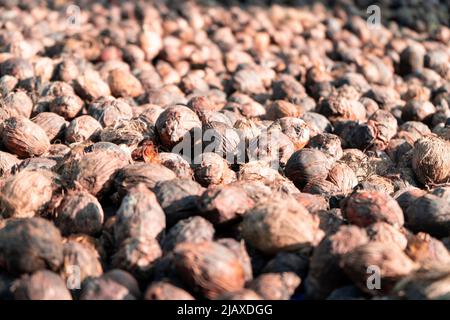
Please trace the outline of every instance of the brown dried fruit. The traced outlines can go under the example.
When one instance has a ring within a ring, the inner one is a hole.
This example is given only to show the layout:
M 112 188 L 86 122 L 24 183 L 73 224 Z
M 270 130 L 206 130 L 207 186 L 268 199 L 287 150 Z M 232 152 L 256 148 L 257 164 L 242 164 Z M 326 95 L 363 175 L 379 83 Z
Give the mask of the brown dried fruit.
M 60 229 L 62 234 L 65 235 L 80 233 L 91 235 L 98 234 L 102 228 L 104 219 L 104 215 L 102 207 L 96 198 L 88 192 L 80 190 L 81 191 L 70 191 L 62 198 L 61 202 L 56 210 L 55 224 Z
M 28 119 L 21 117 L 11 117 L 3 122 L 0 130 L 2 135 L 2 141 L 6 149 L 22 158 L 26 158 L 35 156 L 39 156 L 45 153 L 50 148 L 50 142 L 44 130 L 39 126 Z
M 430 184 L 430 185 L 448 182 L 450 178 L 450 142 L 440 138 L 431 136 L 427 137 L 424 137 L 418 140 L 414 145 L 412 161 L 412 167 L 419 181 L 426 185 Z
M 342 205 L 343 213 L 350 223 L 363 227 L 368 226 L 373 223 L 383 221 L 398 227 L 402 226 L 404 223 L 404 219 L 402 210 L 396 201 L 386 194 L 382 192 L 372 191 L 356 191 L 346 199 Z
M 408 245 L 405 252 L 411 259 L 418 263 L 423 267 L 442 266 L 450 263 L 450 254 L 449 252 L 442 242 L 436 239 L 425 233 L 420 232 L 412 237 L 408 240 Z
M 64 131 L 69 123 L 62 117 L 52 112 L 41 112 L 31 120 L 38 125 L 46 132 L 47 136 L 50 141 L 61 138 Z
M 367 233 L 371 241 L 387 243 L 388 244 L 397 245 L 401 250 L 405 250 L 408 243 L 408 240 L 405 233 L 389 224 L 385 222 L 377 222 L 367 227 Z
M 164 147 L 170 150 L 185 138 L 191 131 L 202 127 L 201 121 L 195 113 L 191 109 L 179 105 L 166 108 L 161 114 L 156 122 L 156 128 L 160 139 Z
M 255 204 L 240 187 L 227 185 L 225 186 L 216 186 L 208 188 L 198 200 L 198 208 L 203 216 L 214 224 L 224 224 L 232 222 L 239 218 L 241 216 Z
M 38 270 L 47 268 L 54 271 L 59 269 L 63 259 L 63 250 L 62 239 L 59 230 L 50 222 L 41 218 L 30 218 L 26 219 L 10 220 L 0 231 L 0 267 L 5 269 L 12 274 L 31 273 Z
M 171 226 L 180 220 L 190 217 L 198 212 L 198 201 L 204 190 L 204 188 L 194 181 L 185 179 L 174 179 L 172 180 L 161 181 L 155 184 L 154 191 L 159 202 L 164 210 L 166 216 L 167 224 Z
M 194 174 L 196 179 L 202 186 L 206 187 L 210 185 L 227 184 L 235 180 L 237 175 L 230 169 L 229 169 L 227 161 L 215 153 L 210 152 L 206 152 L 199 155 L 194 159 L 193 164 Z
M 141 84 L 137 78 L 133 76 L 134 75 L 129 72 L 118 68 L 113 70 L 109 74 L 108 81 L 111 92 L 113 96 L 118 97 L 132 97 L 134 98 L 144 93 L 144 90 Z
M 407 277 L 401 280 L 394 288 L 393 295 L 398 298 L 412 300 L 443 300 L 448 299 L 450 292 L 450 270 L 447 265 L 430 269 L 420 269 L 412 273 Z
M 62 95 L 64 96 L 59 96 L 52 100 L 52 101 L 49 105 L 49 110 L 52 112 L 57 114 L 61 116 L 66 120 L 70 120 L 76 117 L 81 111 L 84 105 L 82 100 L 78 96 L 74 95 Z
M 65 131 L 65 139 L 67 143 L 82 142 L 88 140 L 95 140 L 98 135 L 99 135 L 102 128 L 101 124 L 97 120 L 92 117 L 88 115 L 82 115 L 72 120 Z
M 53 194 L 57 191 L 60 186 L 59 178 L 57 174 L 47 170 L 23 170 L 5 180 L 0 193 L 0 215 L 6 218 L 30 218 L 44 211 L 51 201 Z
M 114 225 L 114 233 L 116 246 L 120 244 L 128 238 L 132 238 L 151 239 L 156 238 L 164 231 L 166 224 L 166 218 L 164 212 L 159 204 L 155 194 L 151 191 L 143 184 L 139 184 L 135 187 L 132 187 L 124 198 L 116 214 L 116 221 Z
M 173 250 L 178 244 L 187 242 L 192 243 L 201 243 L 207 241 L 213 241 L 215 231 L 213 226 L 210 222 L 199 216 L 194 216 L 189 218 L 178 221 L 167 233 L 164 238 L 162 242 L 162 247 L 165 252 L 169 252 Z
M 94 249 L 87 245 L 70 240 L 64 243 L 63 254 L 63 261 L 60 274 L 67 284 L 74 286 L 68 289 L 77 289 L 76 287 L 78 283 L 71 283 L 70 280 L 73 279 L 81 283 L 86 279 L 90 277 L 98 277 L 102 275 L 103 271 L 98 252 Z M 79 269 L 79 279 L 74 279 L 73 276 Z M 80 268 L 77 270 L 74 268 Z
M 300 284 L 301 280 L 295 273 L 291 272 L 285 272 L 281 273 L 266 273 L 259 276 L 250 283 L 249 286 L 252 289 L 264 299 L 269 300 L 289 300 L 297 288 Z
M 343 255 L 368 242 L 369 240 L 365 230 L 355 226 L 341 226 L 337 232 L 324 238 L 314 251 L 312 256 L 308 275 L 306 281 L 306 293 L 308 297 L 315 299 L 323 299 L 329 295 L 334 289 L 345 283 L 345 279 L 342 268 L 338 265 Z
M 111 258 L 111 265 L 115 268 L 123 269 L 129 272 L 139 280 L 145 280 L 149 278 L 153 262 L 162 256 L 162 252 L 158 243 L 155 239 L 143 238 L 126 238 L 120 245 L 117 250 Z
M 184 290 L 168 282 L 153 282 L 147 289 L 144 296 L 144 300 L 196 300 L 191 294 Z
M 305 148 L 295 152 L 289 159 L 286 164 L 285 172 L 287 177 L 295 183 L 298 188 L 303 188 L 307 182 L 314 180 L 326 179 L 333 163 L 324 153 L 315 149 Z
M 131 187 L 136 186 L 142 182 L 147 188 L 151 190 L 155 187 L 157 182 L 171 180 L 176 178 L 175 173 L 169 169 L 161 165 L 153 163 L 136 163 L 124 166 L 118 170 L 114 177 L 114 183 L 116 188 L 120 195 L 124 196 Z
M 66 286 L 66 284 L 61 277 L 57 274 L 47 270 L 41 270 L 29 275 L 24 275 L 12 285 L 12 290 L 15 300 L 72 300 L 72 296 Z
M 174 250 L 174 258 L 176 268 L 179 274 L 189 286 L 209 299 L 213 299 L 224 293 L 236 291 L 242 289 L 244 285 L 245 274 L 241 263 L 234 253 L 229 249 L 224 246 L 214 242 L 204 242 L 196 244 L 186 243 L 178 245 Z
M 71 185 L 80 185 L 93 195 L 98 196 L 107 191 L 112 184 L 112 179 L 111 179 L 117 170 L 124 167 L 129 163 L 129 159 L 123 154 L 121 154 L 112 150 L 105 149 L 85 154 L 81 159 L 75 159 L 73 162 L 65 164 L 62 168 L 62 175 L 67 182 Z
M 318 217 L 311 215 L 306 209 L 293 199 L 273 199 L 258 204 L 246 213 L 242 225 L 242 235 L 246 241 L 256 248 L 265 253 L 271 254 L 281 251 L 291 251 L 314 247 L 320 241 L 324 234 L 319 228 L 319 221 Z
M 370 243 L 360 246 L 345 254 L 341 259 L 340 266 L 348 276 L 362 290 L 372 295 L 378 295 L 390 292 L 393 288 L 396 282 L 411 273 L 416 267 L 413 261 L 396 246 L 391 246 L 390 244 L 375 242 Z M 367 282 L 372 273 L 366 271 L 372 266 L 377 266 L 379 269 L 379 274 L 382 288 L 374 290 L 367 287 Z

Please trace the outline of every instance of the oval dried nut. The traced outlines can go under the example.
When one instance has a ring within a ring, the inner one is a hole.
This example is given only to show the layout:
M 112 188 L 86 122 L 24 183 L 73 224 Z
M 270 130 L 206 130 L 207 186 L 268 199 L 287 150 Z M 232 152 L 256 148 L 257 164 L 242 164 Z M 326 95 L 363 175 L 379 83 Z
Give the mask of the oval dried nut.
M 62 134 L 68 125 L 69 123 L 62 117 L 52 112 L 41 112 L 32 119 L 32 121 L 41 127 L 46 133 L 50 141 L 52 141 L 62 136 Z
M 234 221 L 244 214 L 244 212 L 251 208 L 255 203 L 249 198 L 243 189 L 237 186 L 229 185 L 224 186 L 217 186 L 208 188 L 199 199 L 198 206 L 200 211 L 203 216 L 214 224 L 226 224 Z
M 57 114 L 61 116 L 66 120 L 70 120 L 76 117 L 80 113 L 83 108 L 84 103 L 78 96 L 74 95 L 65 95 L 63 96 L 59 96 L 52 100 L 49 106 L 50 111 Z
M 31 218 L 27 219 L 10 220 L 0 231 L 0 268 L 6 269 L 9 272 L 14 274 L 31 273 L 38 270 L 47 268 L 53 270 L 58 270 L 63 260 L 63 250 L 62 239 L 59 230 L 50 222 L 41 218 Z
M 75 90 L 79 96 L 90 101 L 96 99 L 100 97 L 110 96 L 111 92 L 109 87 L 107 83 L 103 81 L 100 75 L 97 71 L 90 69 L 86 69 L 83 74 L 76 78 L 74 82 L 74 86 Z
M 448 265 L 450 262 L 450 254 L 449 252 L 442 242 L 436 239 L 425 233 L 419 232 L 419 233 L 410 238 L 405 252 L 409 257 L 422 266 L 428 268 L 434 266 L 439 266 Z
M 130 272 L 133 276 L 142 281 L 148 279 L 153 263 L 162 256 L 162 252 L 158 242 L 156 239 L 139 238 L 127 238 L 122 242 L 117 251 L 111 258 L 111 265 L 115 268 L 122 269 Z
M 412 167 L 419 181 L 426 185 L 432 185 L 449 182 L 450 180 L 450 141 L 447 141 L 438 137 L 428 136 L 430 137 L 424 137 L 415 142 L 413 150 L 412 163 Z
M 298 275 L 293 272 L 284 272 L 280 273 L 268 273 L 262 274 L 255 279 L 249 284 L 249 288 L 252 289 L 264 299 L 267 300 L 289 300 L 294 293 L 296 289 L 300 284 L 301 280 Z
M 123 270 L 119 269 L 111 269 L 111 270 L 105 273 L 102 277 L 102 278 L 111 280 L 119 284 L 128 289 L 128 290 L 133 296 L 138 298 L 141 296 L 141 292 L 137 280 L 129 273 Z
M 446 198 L 440 197 L 434 194 L 425 194 L 412 203 L 405 212 L 406 226 L 414 232 L 423 231 L 437 237 L 443 237 L 448 235 L 450 230 L 450 203 Z
M 174 260 L 177 271 L 179 275 L 189 286 L 209 299 L 213 299 L 224 293 L 236 291 L 243 288 L 245 281 L 245 274 L 241 263 L 234 253 L 229 249 L 222 245 L 214 242 L 203 242 L 198 244 L 187 243 L 183 243 L 177 246 L 174 250 Z
M 278 130 L 285 134 L 291 140 L 294 145 L 295 151 L 302 149 L 308 142 L 310 137 L 310 130 L 306 122 L 298 118 L 292 117 L 284 117 L 275 121 L 269 126 L 268 131 L 274 130 Z
M 130 292 L 128 288 L 112 279 L 105 277 L 96 278 L 88 279 L 86 283 L 83 286 L 82 291 L 80 295 L 80 300 L 136 300 L 137 298 Z
M 39 156 L 45 153 L 50 148 L 50 142 L 45 131 L 39 126 L 28 119 L 23 117 L 12 117 L 5 120 L 2 125 L 2 141 L 7 150 L 16 155 L 22 158 L 26 158 L 35 156 Z
M 316 180 L 322 180 L 326 179 L 333 163 L 324 153 L 318 150 L 307 148 L 294 152 L 286 163 L 285 172 L 286 176 L 295 183 L 296 187 L 303 188 L 309 181 Z
M 133 109 L 125 99 L 120 98 L 116 99 L 112 97 L 105 97 L 96 100 L 89 104 L 88 113 L 93 117 L 99 121 L 104 127 L 116 125 L 118 123 L 132 119 L 133 115 Z
M 131 72 L 119 68 L 112 70 L 109 74 L 108 81 L 111 92 L 113 96 L 118 97 L 130 97 L 134 98 L 144 93 L 144 89 L 139 81 Z
M 30 98 L 25 91 L 15 91 L 17 92 L 12 92 L 4 96 L 2 106 L 6 112 L 12 116 L 22 116 L 28 118 L 31 116 L 33 109 L 33 102 Z
M 41 270 L 29 275 L 24 275 L 13 284 L 12 291 L 15 300 L 72 300 L 72 297 L 66 285 L 65 281 L 56 273 L 46 270 Z
M 426 268 L 420 269 L 410 274 L 410 275 L 398 282 L 393 291 L 392 295 L 398 298 L 412 300 L 447 300 L 450 294 L 450 268 L 448 265 L 438 266 L 432 268 Z
M 192 169 L 188 161 L 178 154 L 165 152 L 160 152 L 157 157 L 161 164 L 175 172 L 175 173 L 179 179 L 188 179 L 192 180 L 194 174 Z
M 100 150 L 86 154 L 81 159 L 77 159 L 67 164 L 67 168 L 63 168 L 62 175 L 69 184 L 74 185 L 79 184 L 94 196 L 99 196 L 108 189 L 112 183 L 111 178 L 117 170 L 126 166 L 129 162 L 128 157 L 123 154 L 110 150 L 106 149 L 104 150 Z
M 235 172 L 228 168 L 228 162 L 217 154 L 212 152 L 206 152 L 199 155 L 194 159 L 193 164 L 194 174 L 196 179 L 202 186 L 206 187 L 210 185 L 226 184 L 231 182 L 235 180 L 236 176 Z
M 115 244 L 118 245 L 128 238 L 139 238 L 152 239 L 157 237 L 164 231 L 166 224 L 166 220 L 165 215 L 154 193 L 148 189 L 145 185 L 139 183 L 139 185 L 129 190 L 129 192 L 123 199 L 120 207 L 116 215 L 116 221 L 114 225 Z
M 156 183 L 154 190 L 156 196 L 164 211 L 166 217 L 167 225 L 172 226 L 180 220 L 190 217 L 198 213 L 198 200 L 204 191 L 204 188 L 194 181 L 189 179 L 173 179 L 171 180 L 167 180 Z
M 187 107 L 177 105 L 169 107 L 163 111 L 156 121 L 156 127 L 160 140 L 164 147 L 170 150 L 183 140 L 195 128 L 201 129 L 202 124 L 196 113 Z M 187 147 L 190 147 L 190 142 Z
M 238 258 L 241 263 L 244 270 L 245 278 L 246 283 L 253 279 L 253 272 L 251 260 L 246 248 L 245 242 L 242 240 L 238 241 L 232 238 L 222 238 L 217 240 L 217 243 L 221 244 L 231 250 Z
M 122 167 L 117 173 L 114 177 L 114 183 L 116 188 L 120 195 L 125 195 L 129 189 L 142 183 L 149 189 L 153 189 L 157 182 L 171 180 L 176 178 L 175 173 L 171 170 L 167 168 L 162 165 L 153 163 L 135 163 Z
M 21 160 L 20 160 L 14 155 L 7 152 L 0 151 L 0 178 L 6 177 L 16 165 L 20 164 Z
M 350 193 L 353 189 L 358 184 L 358 180 L 355 173 L 349 166 L 344 163 L 336 163 L 331 169 L 328 175 L 328 180 L 337 186 L 342 193 L 346 194 Z
M 398 246 L 401 250 L 405 250 L 408 243 L 408 240 L 404 232 L 403 232 L 391 225 L 385 222 L 377 222 L 367 227 L 367 232 L 371 241 L 386 243 Z
M 268 120 L 276 120 L 281 118 L 290 117 L 297 118 L 301 116 L 304 112 L 303 108 L 299 105 L 294 104 L 287 101 L 281 100 L 277 100 L 270 104 L 265 115 Z
M 153 282 L 147 289 L 144 296 L 144 300 L 196 300 L 190 293 L 185 290 L 170 283 L 165 281 L 160 281 L 158 282 Z
M 396 201 L 387 194 L 376 191 L 357 191 L 344 200 L 342 207 L 344 217 L 351 223 L 361 227 L 365 227 L 377 222 L 386 222 L 399 227 L 404 224 L 404 218 L 402 210 Z
M 101 124 L 94 118 L 88 115 L 82 115 L 72 120 L 68 126 L 65 131 L 65 138 L 66 142 L 70 143 L 81 142 L 94 139 L 98 136 L 102 128 Z
M 207 241 L 213 241 L 215 231 L 213 226 L 210 222 L 199 216 L 194 216 L 189 218 L 178 221 L 167 233 L 164 238 L 162 242 L 162 247 L 165 252 L 169 252 L 173 250 L 178 244 L 187 242 L 192 243 L 199 243 Z
M 319 228 L 320 221 L 318 217 L 312 215 L 302 206 L 296 201 L 292 199 L 273 199 L 259 204 L 245 213 L 242 225 L 242 236 L 250 244 L 264 253 L 271 254 L 281 251 L 292 251 L 301 249 L 314 247 L 320 241 L 324 234 Z
M 89 277 L 101 277 L 103 270 L 99 257 L 99 253 L 95 249 L 88 245 L 71 240 L 64 243 L 63 256 L 63 263 L 60 272 L 61 276 L 67 284 L 71 284 L 69 289 L 79 289 L 82 282 Z M 78 280 L 73 277 L 75 274 L 79 275 Z
M 6 179 L 0 193 L 0 215 L 6 218 L 29 218 L 34 216 L 43 210 L 50 202 L 54 193 L 60 185 L 58 175 L 48 170 L 23 170 L 18 173 Z
M 346 277 L 339 265 L 339 261 L 343 255 L 357 247 L 367 243 L 369 240 L 365 230 L 356 226 L 341 226 L 335 234 L 330 235 L 323 239 L 319 245 L 315 249 L 312 256 L 306 281 L 306 293 L 309 298 L 316 299 L 324 299 L 335 289 L 345 283 Z
M 104 219 L 104 215 L 102 207 L 96 197 L 84 190 L 67 193 L 62 200 L 56 211 L 56 216 L 55 223 L 63 235 L 67 235 L 76 233 L 80 233 L 90 235 L 94 235 L 100 232 L 102 228 Z
M 398 281 L 412 272 L 416 267 L 415 263 L 398 247 L 386 243 L 374 242 L 360 246 L 349 252 L 344 255 L 341 260 L 340 265 L 349 278 L 363 291 L 373 295 L 377 295 L 389 293 Z M 375 280 L 371 281 L 374 277 L 378 277 L 379 281 Z

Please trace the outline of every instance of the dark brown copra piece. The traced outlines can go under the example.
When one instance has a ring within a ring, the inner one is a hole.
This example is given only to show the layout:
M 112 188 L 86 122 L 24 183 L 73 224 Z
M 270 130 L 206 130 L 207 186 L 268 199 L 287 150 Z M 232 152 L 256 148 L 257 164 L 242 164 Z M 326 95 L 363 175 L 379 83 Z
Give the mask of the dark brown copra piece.
M 178 221 L 167 233 L 164 237 L 162 243 L 162 247 L 165 252 L 169 252 L 173 250 L 178 244 L 186 242 L 193 243 L 200 243 L 206 241 L 213 241 L 215 231 L 213 226 L 210 222 L 199 216 L 194 216 L 189 218 Z
M 442 242 L 438 240 L 423 232 L 419 232 L 419 233 L 413 236 L 408 240 L 408 244 L 406 248 L 406 253 L 411 259 L 420 264 L 424 267 L 429 267 L 447 265 L 450 261 L 450 254 L 449 252 Z
M 43 212 L 51 202 L 53 195 L 57 192 L 60 187 L 60 180 L 58 175 L 48 170 L 38 169 L 36 170 L 23 170 L 16 174 L 11 176 L 4 181 L 0 195 L 0 215 L 6 218 L 29 218 Z
M 286 164 L 285 172 L 287 177 L 290 179 L 300 188 L 304 187 L 309 181 L 314 180 L 326 179 L 333 163 L 324 153 L 315 149 L 305 148 L 296 152 L 292 155 Z
M 193 129 L 202 127 L 201 121 L 195 113 L 189 108 L 182 106 L 173 106 L 166 109 L 161 113 L 156 122 L 156 128 L 160 139 L 164 147 L 170 150 L 177 144 L 183 140 Z
M 178 245 L 174 250 L 174 260 L 177 271 L 186 284 L 207 298 L 213 299 L 224 293 L 236 291 L 243 288 L 245 280 L 245 274 L 241 263 L 234 253 L 229 249 L 224 246 L 214 242 L 203 242 L 198 244 L 185 243 Z
M 345 283 L 345 276 L 339 264 L 343 255 L 364 244 L 368 243 L 369 239 L 365 230 L 356 226 L 341 226 L 337 232 L 324 238 L 314 251 L 312 256 L 306 281 L 306 293 L 310 298 L 317 299 L 323 299 L 329 295 L 332 291 Z
M 342 206 L 343 213 L 350 223 L 363 227 L 365 227 L 371 224 L 379 221 L 383 221 L 399 227 L 404 224 L 404 218 L 402 210 L 396 201 L 386 194 L 382 192 L 370 191 L 357 191 L 348 197 L 344 202 Z
M 416 142 L 414 145 L 412 161 L 412 167 L 419 181 L 426 185 L 431 183 L 431 185 L 448 182 L 450 178 L 450 142 L 437 137 L 424 137 Z
M 198 212 L 198 200 L 205 190 L 195 181 L 188 179 L 173 179 L 157 182 L 154 188 L 155 194 L 165 213 L 167 224 L 170 226 L 174 225 L 177 221 L 190 217 Z
M 152 266 L 155 261 L 162 256 L 162 252 L 158 242 L 154 239 L 150 238 L 141 238 L 137 237 L 135 238 L 127 238 L 119 245 L 117 250 L 111 258 L 111 265 L 115 268 L 122 269 L 130 272 L 133 276 L 142 281 L 149 278 Z
M 252 289 L 264 299 L 267 300 L 289 300 L 297 288 L 300 284 L 301 280 L 295 273 L 291 272 L 285 272 L 281 273 L 266 273 L 259 276 L 250 283 L 248 287 Z
M 39 126 L 28 119 L 23 117 L 13 117 L 4 121 L 1 126 L 0 130 L 2 134 L 2 143 L 11 153 L 15 154 L 21 158 L 26 158 L 34 156 L 39 156 L 45 153 L 50 148 L 50 142 L 45 131 Z
M 116 220 L 114 226 L 114 235 L 116 245 L 119 245 L 128 238 L 136 238 L 151 239 L 156 238 L 164 231 L 166 224 L 166 218 L 163 210 L 159 204 L 155 194 L 151 191 L 143 184 L 138 184 L 137 186 L 130 189 L 128 193 L 123 199 L 121 205 L 116 214 Z
M 208 188 L 198 200 L 198 207 L 203 216 L 214 224 L 224 224 L 232 222 L 239 218 L 241 216 L 255 204 L 246 194 L 242 189 L 236 186 L 226 186 L 215 186 Z
M 195 300 L 193 296 L 188 292 L 183 289 L 176 286 L 168 282 L 153 282 L 147 289 L 144 296 L 144 300 Z
M 81 285 L 84 280 L 90 277 L 100 277 L 103 273 L 103 268 L 101 264 L 99 253 L 93 248 L 88 245 L 73 240 L 69 240 L 63 244 L 63 261 L 60 272 L 61 277 L 66 283 L 70 290 L 74 290 L 81 289 Z
M 309 213 L 306 209 L 293 199 L 273 199 L 258 204 L 245 214 L 242 224 L 242 235 L 246 241 L 256 248 L 267 254 L 275 253 L 282 251 L 290 251 L 314 247 L 320 241 L 324 234 L 319 228 L 319 218 Z
M 50 222 L 41 218 L 29 218 L 9 221 L 0 231 L 0 263 L 1 267 L 14 274 L 29 273 L 42 269 L 58 270 L 63 260 L 63 248 L 62 239 L 59 230 Z
M 341 260 L 340 265 L 349 278 L 353 280 L 356 286 L 365 292 L 372 295 L 379 295 L 385 293 L 389 293 L 393 288 L 397 281 L 413 272 L 416 267 L 415 263 L 398 247 L 386 243 L 374 242 L 360 246 L 349 252 L 344 255 Z M 370 281 L 369 277 L 376 271 L 380 277 L 380 287 L 378 288 L 375 282 L 374 287 L 366 285 Z
M 96 198 L 86 191 L 76 191 L 67 193 L 63 198 L 60 204 L 56 210 L 56 215 L 55 224 L 60 229 L 62 234 L 65 235 L 77 233 L 81 233 L 89 235 L 94 235 L 99 233 L 102 229 L 104 218 L 104 213 L 102 207 Z
M 159 164 L 151 163 L 135 163 L 123 167 L 117 171 L 117 172 L 114 176 L 114 184 L 116 188 L 120 195 L 126 194 L 129 189 L 136 186 L 142 182 L 147 188 L 152 189 L 154 188 L 157 182 L 171 180 L 177 177 L 175 173 L 171 170 Z
M 63 279 L 57 274 L 48 270 L 41 270 L 29 275 L 24 275 L 12 285 L 12 290 L 15 300 L 72 300 L 72 297 Z

